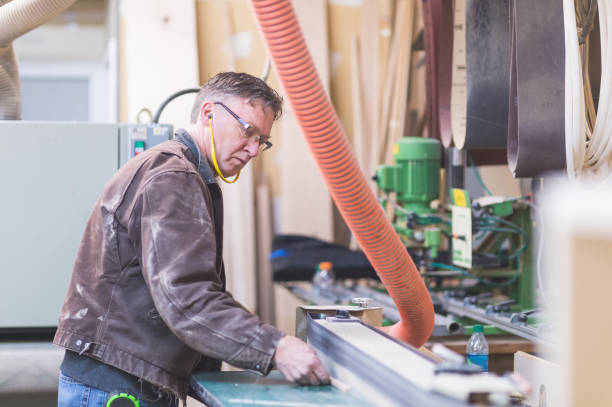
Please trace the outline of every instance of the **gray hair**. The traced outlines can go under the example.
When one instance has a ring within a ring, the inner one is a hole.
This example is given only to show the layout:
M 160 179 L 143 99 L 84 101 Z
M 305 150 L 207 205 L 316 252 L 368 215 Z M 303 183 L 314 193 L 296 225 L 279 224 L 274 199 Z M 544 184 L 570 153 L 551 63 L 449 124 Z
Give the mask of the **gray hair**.
M 221 72 L 210 79 L 202 86 L 196 96 L 191 113 L 191 123 L 196 124 L 203 102 L 215 98 L 221 98 L 225 96 L 234 96 L 246 99 L 251 103 L 257 100 L 262 102 L 265 107 L 269 107 L 274 112 L 274 120 L 277 120 L 282 114 L 282 107 L 283 99 L 279 94 L 262 80 L 256 77 L 246 73 L 226 72 Z

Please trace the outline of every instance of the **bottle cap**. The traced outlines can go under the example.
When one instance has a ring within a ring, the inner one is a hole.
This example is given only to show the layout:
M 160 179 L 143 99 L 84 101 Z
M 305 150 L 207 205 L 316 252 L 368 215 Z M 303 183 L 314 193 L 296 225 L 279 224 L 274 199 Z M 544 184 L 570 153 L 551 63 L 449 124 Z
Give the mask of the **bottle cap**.
M 482 334 L 483 330 L 483 326 L 481 325 L 474 325 L 473 328 L 473 332 L 481 332 Z
M 318 264 L 319 269 L 324 270 L 330 270 L 332 267 L 332 263 L 327 261 L 323 262 L 322 262 Z

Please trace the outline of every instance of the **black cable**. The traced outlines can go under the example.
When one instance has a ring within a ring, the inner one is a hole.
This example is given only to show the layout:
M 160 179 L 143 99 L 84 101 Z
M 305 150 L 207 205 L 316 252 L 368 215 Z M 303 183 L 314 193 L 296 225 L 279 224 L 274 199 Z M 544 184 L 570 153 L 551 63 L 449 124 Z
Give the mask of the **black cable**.
M 160 105 L 152 119 L 152 123 L 158 123 L 160 117 L 163 110 L 166 106 L 169 103 L 174 99 L 185 94 L 191 93 L 195 93 L 199 92 L 200 88 L 187 88 L 189 89 L 184 89 L 174 93 L 164 100 L 162 104 Z

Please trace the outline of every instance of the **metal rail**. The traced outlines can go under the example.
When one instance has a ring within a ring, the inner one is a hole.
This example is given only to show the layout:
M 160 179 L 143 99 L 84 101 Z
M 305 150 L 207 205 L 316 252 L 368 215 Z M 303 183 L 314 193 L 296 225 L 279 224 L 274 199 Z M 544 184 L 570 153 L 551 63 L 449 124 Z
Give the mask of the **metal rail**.
M 472 305 L 466 305 L 462 300 L 440 297 L 439 300 L 448 312 L 459 317 L 467 317 L 489 325 L 495 326 L 507 332 L 521 337 L 551 348 L 556 348 L 560 345 L 551 339 L 545 337 L 539 328 L 529 326 L 524 322 L 519 321 L 518 317 L 521 313 L 512 314 L 507 317 L 494 313 L 489 313 L 485 310 Z

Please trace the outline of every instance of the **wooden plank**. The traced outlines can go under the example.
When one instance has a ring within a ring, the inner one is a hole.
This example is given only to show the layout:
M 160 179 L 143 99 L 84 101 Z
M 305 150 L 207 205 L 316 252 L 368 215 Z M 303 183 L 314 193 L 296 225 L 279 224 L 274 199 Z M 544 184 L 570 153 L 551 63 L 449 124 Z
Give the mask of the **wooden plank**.
M 257 301 L 257 311 L 259 316 L 264 322 L 275 323 L 272 273 L 269 258 L 271 252 L 272 240 L 273 236 L 272 229 L 272 211 L 270 199 L 270 193 L 266 177 L 262 173 L 260 181 L 256 187 L 257 227 Z
M 196 0 L 197 33 L 199 57 L 199 70 L 202 83 L 205 82 L 219 72 L 230 69 L 234 59 L 231 57 L 232 49 L 227 30 L 227 19 L 225 18 L 226 8 L 226 0 L 221 1 L 215 0 Z
M 401 0 L 397 5 L 396 21 L 390 47 L 390 51 L 385 78 L 385 82 L 382 93 L 382 99 L 379 105 L 381 110 L 379 115 L 380 121 L 380 127 L 379 132 L 380 138 L 378 164 L 384 164 L 386 156 L 386 146 L 388 142 L 389 135 L 388 134 L 389 120 L 391 113 L 392 98 L 394 93 L 394 83 L 396 76 L 397 68 L 400 52 L 401 33 L 402 29 L 399 26 L 398 21 L 402 24 L 399 16 L 404 14 L 407 6 L 406 0 Z
M 219 180 L 224 196 L 224 260 L 227 273 L 227 289 L 244 307 L 254 312 L 257 304 L 256 295 L 255 201 L 254 172 L 253 164 L 249 164 L 241 172 L 239 181 L 234 184 L 226 184 Z M 229 0 L 217 1 L 197 0 L 197 10 L 200 71 L 206 80 L 221 71 L 236 71 L 236 47 L 233 40 L 236 34 L 232 5 Z
M 305 301 L 297 297 L 289 290 L 281 284 L 275 283 L 274 286 L 275 308 L 275 326 L 283 332 L 289 335 L 295 335 L 296 325 L 296 309 L 301 306 L 305 305 Z M 302 284 L 308 287 L 306 283 Z
M 594 188 L 590 185 L 566 184 L 550 182 L 541 198 L 540 210 L 543 217 L 544 265 L 539 283 L 538 292 L 550 311 L 546 316 L 548 324 L 553 329 L 549 336 L 558 342 L 558 352 L 548 351 L 543 357 L 563 366 L 560 380 L 554 388 L 559 394 L 560 406 L 612 406 L 612 394 L 609 390 L 610 365 L 612 365 L 612 352 L 608 351 L 612 339 L 612 325 L 608 324 L 609 314 L 607 307 L 602 305 L 609 296 L 609 288 L 612 283 L 610 268 L 612 261 L 612 214 L 610 207 L 612 192 L 609 188 Z
M 361 18 L 361 30 L 358 43 L 353 51 L 359 50 L 359 56 L 354 56 L 352 51 L 351 65 L 355 68 L 351 70 L 358 76 L 358 85 L 353 82 L 353 89 L 359 89 L 359 94 L 352 99 L 359 98 L 361 106 L 358 111 L 353 109 L 353 120 L 354 126 L 360 125 L 359 129 L 355 128 L 355 136 L 363 138 L 362 144 L 368 144 L 368 149 L 358 148 L 355 141 L 356 152 L 361 155 L 358 158 L 363 172 L 367 175 L 372 175 L 373 169 L 371 158 L 371 150 L 377 149 L 378 145 L 376 141 L 379 118 L 378 119 L 379 109 L 370 107 L 365 115 L 363 106 L 374 107 L 378 100 L 380 78 L 378 57 L 380 45 L 380 24 L 378 0 L 363 0 L 362 15 L 368 18 Z M 359 120 L 354 117 L 358 114 Z M 374 187 L 373 183 L 369 184 Z
M 386 82 L 387 69 L 389 61 L 394 11 L 394 3 L 390 0 L 378 0 L 378 71 L 377 92 L 376 97 L 377 107 L 372 110 L 376 110 L 376 120 L 373 124 L 372 130 L 374 137 L 371 138 L 370 163 L 370 168 L 373 172 L 377 166 L 383 163 L 379 162 L 380 148 L 385 133 L 380 133 L 381 122 L 382 118 L 380 116 L 383 97 L 383 89 Z
M 186 0 L 179 2 L 168 0 L 160 0 L 152 3 L 146 0 L 123 0 L 120 5 L 120 14 L 123 44 L 121 64 L 125 79 L 121 84 L 125 87 L 126 117 L 127 121 L 135 121 L 140 108 L 147 107 L 153 112 L 171 94 L 182 89 L 199 85 L 197 62 L 195 7 L 193 0 Z M 167 106 L 161 118 L 163 123 L 172 123 L 175 128 L 186 127 L 189 123 L 191 109 L 194 97 L 186 96 L 177 99 Z
M 282 164 L 280 180 L 281 184 L 280 217 L 280 233 L 294 233 L 312 236 L 326 240 L 333 240 L 332 201 L 322 176 L 316 164 L 305 139 L 290 106 L 286 102 L 285 113 L 281 125 L 282 138 L 281 153 Z M 326 89 L 328 89 L 329 77 L 327 34 L 327 13 L 325 0 L 300 0 L 293 2 L 294 7 L 317 71 Z
M 528 396 L 526 401 L 533 405 L 537 406 L 542 405 L 559 406 L 561 401 L 556 398 L 558 393 L 554 391 L 560 377 L 561 370 L 561 366 L 546 360 L 518 350 L 514 355 L 514 372 L 518 374 L 530 384 L 532 392 Z
M 396 26 L 400 28 L 399 52 L 398 63 L 394 84 L 395 88 L 389 119 L 389 125 L 384 153 L 384 163 L 391 163 L 393 159 L 393 146 L 398 139 L 404 135 L 406 112 L 407 98 L 409 87 L 411 53 L 411 45 L 413 33 L 414 13 L 414 0 L 407 0 L 404 2 L 399 3 Z
M 353 36 L 351 43 L 351 81 L 353 89 L 352 105 L 353 115 L 353 150 L 356 156 L 358 162 L 363 173 L 367 175 L 369 174 L 368 160 L 369 156 L 368 151 L 368 147 L 369 143 L 366 142 L 368 126 L 365 120 L 363 120 L 366 115 L 364 115 L 363 95 L 363 91 L 365 91 L 360 80 L 361 75 L 360 42 L 358 36 Z

